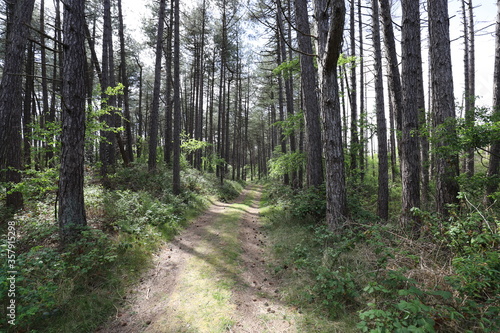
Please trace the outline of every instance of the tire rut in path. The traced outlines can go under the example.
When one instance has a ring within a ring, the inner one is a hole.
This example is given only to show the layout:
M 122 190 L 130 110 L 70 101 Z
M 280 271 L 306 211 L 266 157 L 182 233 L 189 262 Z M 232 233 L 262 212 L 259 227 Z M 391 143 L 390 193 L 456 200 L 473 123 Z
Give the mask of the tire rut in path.
M 117 313 L 115 318 L 97 332 L 102 333 L 131 333 L 144 332 L 151 333 L 184 332 L 296 332 L 295 322 L 299 315 L 296 311 L 280 302 L 280 283 L 268 273 L 266 236 L 260 228 L 259 214 L 260 188 L 255 185 L 246 189 L 232 204 L 219 202 L 214 203 L 185 230 L 156 254 L 153 261 L 154 267 L 143 276 L 140 283 L 131 294 L 126 296 L 126 304 Z

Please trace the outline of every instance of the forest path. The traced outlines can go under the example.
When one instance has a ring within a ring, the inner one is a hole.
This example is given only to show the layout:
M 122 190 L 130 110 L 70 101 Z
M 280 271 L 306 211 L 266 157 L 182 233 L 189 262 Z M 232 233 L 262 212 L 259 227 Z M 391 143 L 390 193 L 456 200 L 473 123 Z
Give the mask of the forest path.
M 145 274 L 140 283 L 127 297 L 127 304 L 117 312 L 116 318 L 108 323 L 99 333 L 119 333 L 218 332 L 296 332 L 296 320 L 300 315 L 293 309 L 280 302 L 280 285 L 267 270 L 267 256 L 266 237 L 261 230 L 261 225 L 259 219 L 261 188 L 253 184 L 245 189 L 233 203 L 215 202 L 185 230 L 172 241 L 164 246 L 154 258 L 154 267 Z

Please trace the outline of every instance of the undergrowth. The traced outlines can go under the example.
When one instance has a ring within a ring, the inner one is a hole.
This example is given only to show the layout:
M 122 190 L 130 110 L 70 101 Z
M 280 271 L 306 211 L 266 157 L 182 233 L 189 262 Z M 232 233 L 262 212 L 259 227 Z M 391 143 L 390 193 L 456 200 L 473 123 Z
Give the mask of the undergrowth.
M 500 241 L 498 212 L 489 207 L 481 207 L 480 198 L 461 192 L 462 205 L 451 208 L 450 219 L 442 220 L 432 213 L 416 210 L 423 222 L 422 236 L 417 240 L 408 239 L 396 222 L 381 224 L 373 213 L 359 208 L 370 206 L 357 204 L 362 197 L 353 192 L 349 199 L 352 215 L 341 234 L 332 234 L 324 224 L 324 207 L 323 190 L 302 190 L 297 193 L 286 187 L 273 185 L 267 189 L 264 199 L 266 226 L 274 245 L 275 261 L 272 268 L 277 276 L 285 280 L 287 301 L 304 310 L 303 331 L 327 332 L 500 332 L 500 262 L 499 251 Z M 307 314 L 311 312 L 320 313 L 326 318 L 324 322 L 312 321 Z
M 16 307 L 15 326 L 9 324 L 5 305 L 1 309 L 0 330 L 12 332 L 83 332 L 87 333 L 95 330 L 114 312 L 121 301 L 124 290 L 135 282 L 149 265 L 151 255 L 164 241 L 168 241 L 186 225 L 187 221 L 207 207 L 212 198 L 232 199 L 241 191 L 242 185 L 236 182 L 226 182 L 221 187 L 215 176 L 186 168 L 181 173 L 182 194 L 176 197 L 171 192 L 171 170 L 163 169 L 151 175 L 145 165 L 140 164 L 129 168 L 122 168 L 110 177 L 107 188 L 100 186 L 98 180 L 90 172 L 86 179 L 85 198 L 88 226 L 82 233 L 81 239 L 63 249 L 59 245 L 59 238 L 54 209 L 56 203 L 54 189 L 47 187 L 47 183 L 57 184 L 56 174 L 48 175 L 53 179 L 40 182 L 39 175 L 24 180 L 26 208 L 12 217 L 2 213 L 5 225 L 13 226 L 16 232 L 15 253 L 15 297 Z M 6 236 L 1 239 L 0 287 L 1 304 L 9 304 L 8 291 L 12 288 L 10 272 L 14 269 L 8 266 L 9 246 Z M 43 188 L 36 190 L 37 184 L 42 184 Z

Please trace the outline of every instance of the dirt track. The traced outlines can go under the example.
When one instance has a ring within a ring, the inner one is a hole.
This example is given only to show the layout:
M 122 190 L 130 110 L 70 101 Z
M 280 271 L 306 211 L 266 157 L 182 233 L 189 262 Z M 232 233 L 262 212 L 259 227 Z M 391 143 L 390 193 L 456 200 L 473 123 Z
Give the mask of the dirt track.
M 127 301 L 112 320 L 96 332 L 103 333 L 131 333 L 146 332 L 151 333 L 184 332 L 296 332 L 295 320 L 300 314 L 280 302 L 280 284 L 267 271 L 266 237 L 260 228 L 259 209 L 261 189 L 255 185 L 244 190 L 240 196 L 232 203 L 215 202 L 205 213 L 192 222 L 187 229 L 159 251 L 154 257 L 154 267 L 144 275 L 139 285 L 126 297 Z

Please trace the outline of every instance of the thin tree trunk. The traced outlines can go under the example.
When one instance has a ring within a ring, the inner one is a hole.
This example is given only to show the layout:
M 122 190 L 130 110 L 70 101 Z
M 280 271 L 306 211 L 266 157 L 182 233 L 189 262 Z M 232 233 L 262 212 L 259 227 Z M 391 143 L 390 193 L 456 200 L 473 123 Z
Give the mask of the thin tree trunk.
M 167 165 L 170 165 L 171 161 L 172 149 L 172 96 L 171 98 L 172 90 L 172 36 L 174 21 L 173 14 L 173 10 L 170 10 L 169 19 L 169 25 L 167 29 L 167 38 L 166 49 L 164 50 L 165 56 L 166 75 L 165 92 L 165 131 L 164 160 Z M 173 9 L 173 0 L 170 5 Z
M 157 163 L 158 130 L 159 126 L 159 111 L 160 99 L 161 77 L 162 52 L 164 27 L 165 5 L 166 0 L 160 0 L 160 4 L 158 22 L 156 45 L 155 72 L 153 92 L 153 96 L 150 120 L 149 143 L 148 171 L 152 172 L 156 171 Z
M 361 181 L 365 180 L 364 179 L 365 171 L 365 144 L 366 146 L 365 133 L 366 118 L 365 107 L 365 100 L 364 69 L 364 53 L 362 16 L 361 11 L 362 5 L 360 0 L 358 2 L 358 17 L 359 45 L 360 43 L 359 49 L 360 65 L 359 63 L 360 71 L 360 105 L 359 109 L 360 117 L 360 145 L 359 154 L 360 176 Z
M 181 122 L 180 88 L 180 33 L 179 28 L 180 24 L 179 11 L 179 0 L 174 0 L 174 32 L 173 30 L 174 43 L 173 57 L 174 81 L 173 95 L 174 103 L 173 150 L 173 179 L 172 183 L 173 189 L 173 193 L 176 195 L 180 194 L 181 190 L 180 173 L 180 144 Z
M 133 162 L 134 157 L 132 147 L 132 126 L 130 113 L 129 94 L 129 82 L 127 74 L 126 52 L 125 45 L 124 28 L 122 10 L 122 0 L 118 0 L 119 33 L 120 45 L 120 60 L 121 82 L 124 86 L 123 97 L 123 109 L 125 125 L 125 136 L 126 146 L 127 162 Z
M 114 70 L 114 60 L 112 35 L 111 12 L 111 7 L 110 0 L 104 0 L 104 15 L 103 38 L 102 67 L 102 96 L 104 100 L 107 100 L 107 105 L 104 105 L 112 108 L 116 106 L 116 96 L 107 96 L 105 90 L 109 87 L 115 87 Z M 107 176 L 116 163 L 115 149 L 116 143 L 116 135 L 109 131 L 103 131 L 105 132 L 100 134 L 105 138 L 100 144 L 100 155 L 102 164 L 101 169 L 101 175 L 105 184 L 107 183 Z M 108 126 L 113 127 L 115 126 L 115 119 L 112 113 L 102 116 L 102 119 Z
M 350 144 L 350 171 L 357 175 L 359 147 L 358 126 L 357 85 L 357 81 L 356 60 L 353 60 L 350 75 L 350 91 L 349 89 L 350 97 L 351 113 Z M 355 22 L 355 13 L 356 15 L 354 0 L 351 1 L 350 16 L 350 50 L 351 56 L 355 56 L 356 52 Z
M 383 220 L 388 220 L 388 201 L 389 197 L 388 182 L 388 165 L 387 142 L 387 130 L 384 106 L 382 62 L 379 22 L 379 10 L 377 1 L 372 1 L 372 30 L 375 64 L 375 90 L 377 125 L 378 147 L 378 216 Z

